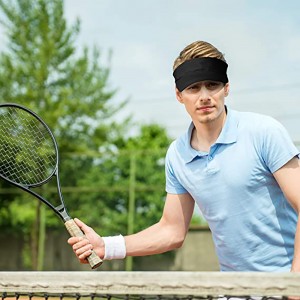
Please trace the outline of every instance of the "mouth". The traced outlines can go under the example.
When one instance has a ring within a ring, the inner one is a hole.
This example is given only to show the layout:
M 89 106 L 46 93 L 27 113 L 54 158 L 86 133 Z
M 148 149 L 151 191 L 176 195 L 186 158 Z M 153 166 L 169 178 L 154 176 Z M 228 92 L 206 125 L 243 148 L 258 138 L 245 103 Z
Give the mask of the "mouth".
M 214 107 L 215 106 L 202 106 L 200 107 L 199 108 L 198 106 L 197 111 L 207 112 L 211 111 Z

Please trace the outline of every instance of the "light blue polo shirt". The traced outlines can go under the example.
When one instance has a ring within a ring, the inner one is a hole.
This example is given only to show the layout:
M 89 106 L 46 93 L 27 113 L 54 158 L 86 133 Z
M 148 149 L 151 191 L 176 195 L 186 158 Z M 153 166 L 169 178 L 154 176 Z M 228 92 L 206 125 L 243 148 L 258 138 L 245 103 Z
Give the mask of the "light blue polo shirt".
M 228 109 L 226 121 L 219 137 L 208 153 L 199 152 L 191 147 L 190 142 L 192 131 L 195 125 L 191 124 L 187 132 L 171 144 L 166 156 L 166 192 L 173 194 L 189 193 L 198 205 L 211 230 L 221 271 L 290 271 L 294 250 L 294 241 L 297 219 L 296 213 L 287 201 L 272 174 L 299 153 L 283 126 L 272 118 L 254 113 L 240 112 Z

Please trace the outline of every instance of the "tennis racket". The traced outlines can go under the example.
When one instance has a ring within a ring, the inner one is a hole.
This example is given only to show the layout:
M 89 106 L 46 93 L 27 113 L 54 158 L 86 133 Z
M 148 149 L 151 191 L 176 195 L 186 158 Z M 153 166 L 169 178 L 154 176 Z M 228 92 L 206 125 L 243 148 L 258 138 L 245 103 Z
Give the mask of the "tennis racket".
M 20 105 L 12 103 L 0 104 L 0 177 L 10 183 L 35 196 L 53 210 L 62 220 L 71 236 L 86 237 L 81 230 L 69 215 L 65 206 L 60 186 L 59 175 L 59 162 L 58 147 L 55 139 L 50 129 L 40 117 L 30 110 Z M 58 198 L 51 202 L 47 200 L 39 193 L 34 189 L 49 183 L 52 178 L 56 184 Z M 87 258 L 92 269 L 96 268 L 102 264 L 102 260 L 94 252 Z

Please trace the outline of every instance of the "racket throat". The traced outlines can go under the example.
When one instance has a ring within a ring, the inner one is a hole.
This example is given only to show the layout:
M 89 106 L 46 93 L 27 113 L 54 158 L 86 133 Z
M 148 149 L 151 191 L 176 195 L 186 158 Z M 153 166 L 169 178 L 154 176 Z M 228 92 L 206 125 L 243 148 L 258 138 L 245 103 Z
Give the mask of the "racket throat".
M 64 205 L 62 204 L 54 208 L 59 212 L 59 215 L 63 220 L 65 222 L 70 220 L 71 218 L 68 214 Z

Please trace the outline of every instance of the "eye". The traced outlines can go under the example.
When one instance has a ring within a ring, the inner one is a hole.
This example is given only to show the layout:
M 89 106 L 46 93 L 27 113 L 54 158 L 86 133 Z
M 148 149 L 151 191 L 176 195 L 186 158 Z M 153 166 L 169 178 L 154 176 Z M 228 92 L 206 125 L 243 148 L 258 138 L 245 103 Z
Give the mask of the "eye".
M 200 85 L 198 84 L 193 84 L 191 85 L 186 89 L 191 91 L 193 90 L 196 90 L 200 89 Z
M 209 81 L 205 83 L 205 85 L 207 89 L 213 90 L 218 88 L 222 84 L 221 82 Z

